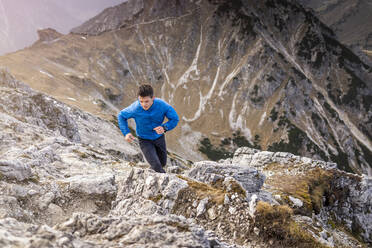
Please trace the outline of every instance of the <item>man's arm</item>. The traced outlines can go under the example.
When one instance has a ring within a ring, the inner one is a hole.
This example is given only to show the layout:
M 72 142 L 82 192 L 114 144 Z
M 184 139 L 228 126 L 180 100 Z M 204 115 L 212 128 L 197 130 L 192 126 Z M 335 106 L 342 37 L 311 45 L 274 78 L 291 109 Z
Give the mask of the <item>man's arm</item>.
M 132 106 L 130 106 L 120 111 L 117 117 L 118 117 L 118 121 L 119 127 L 124 136 L 125 136 L 130 133 L 130 129 L 129 129 L 127 120 L 133 117 L 133 113 Z
M 168 120 L 166 123 L 162 124 L 163 128 L 167 131 L 169 131 L 175 128 L 177 125 L 179 121 L 179 119 L 178 115 L 175 110 L 172 106 L 168 104 L 168 109 L 165 114 Z

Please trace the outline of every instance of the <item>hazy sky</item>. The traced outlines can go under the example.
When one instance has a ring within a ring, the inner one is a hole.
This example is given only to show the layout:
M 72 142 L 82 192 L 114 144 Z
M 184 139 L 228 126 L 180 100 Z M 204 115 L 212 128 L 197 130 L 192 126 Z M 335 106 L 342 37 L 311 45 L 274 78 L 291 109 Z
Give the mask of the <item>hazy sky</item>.
M 67 34 L 73 28 L 79 25 L 98 14 L 106 8 L 119 4 L 127 0 L 0 0 L 0 55 L 18 50 L 30 45 L 38 39 L 37 30 L 50 27 L 55 29 L 59 32 Z

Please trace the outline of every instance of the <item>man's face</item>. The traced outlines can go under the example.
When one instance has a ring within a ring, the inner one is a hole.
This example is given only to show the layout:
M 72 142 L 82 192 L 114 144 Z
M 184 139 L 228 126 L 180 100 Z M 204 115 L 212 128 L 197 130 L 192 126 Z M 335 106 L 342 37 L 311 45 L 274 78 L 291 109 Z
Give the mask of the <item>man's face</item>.
M 138 98 L 141 105 L 144 110 L 148 110 L 152 105 L 155 97 L 152 97 L 152 98 L 149 96 L 143 97 L 139 96 Z

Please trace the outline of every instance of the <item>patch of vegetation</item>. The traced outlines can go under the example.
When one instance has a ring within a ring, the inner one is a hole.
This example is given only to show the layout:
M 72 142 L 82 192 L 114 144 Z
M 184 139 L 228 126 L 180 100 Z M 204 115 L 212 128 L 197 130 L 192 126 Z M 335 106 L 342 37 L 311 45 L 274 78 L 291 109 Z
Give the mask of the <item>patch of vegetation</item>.
M 266 80 L 269 82 L 273 82 L 276 81 L 274 77 L 273 76 L 269 76 Z
M 196 196 L 196 198 L 200 200 L 205 198 L 209 198 L 211 202 L 215 203 L 215 204 L 219 205 L 223 204 L 225 198 L 225 194 L 232 194 L 237 193 L 240 197 L 244 198 L 246 197 L 246 193 L 244 189 L 237 183 L 233 184 L 232 187 L 232 191 L 227 192 L 226 189 L 221 180 L 217 180 L 216 182 L 211 185 L 201 182 L 193 180 L 189 178 L 178 175 L 179 178 L 186 181 L 188 183 L 189 187 L 189 188 L 185 190 L 191 190 Z
M 359 128 L 363 133 L 364 134 L 371 140 L 372 140 L 372 133 L 369 132 L 365 126 L 361 123 L 358 125 Z M 371 121 L 372 123 L 372 120 L 369 120 L 366 124 L 370 123 Z
M 198 150 L 207 156 L 208 158 L 209 159 L 213 161 L 217 161 L 221 159 L 225 159 L 233 156 L 233 153 L 229 151 L 222 147 L 216 147 L 213 145 L 211 143 L 209 139 L 210 138 L 205 138 L 200 141 L 200 145 Z
M 357 55 L 344 45 L 342 44 L 334 38 L 330 36 L 323 34 L 324 40 L 325 38 L 327 48 L 331 51 L 336 55 L 338 55 L 339 64 L 341 68 L 345 68 L 346 61 L 349 62 L 353 63 L 357 65 L 362 66 L 367 70 L 371 68 L 361 60 L 360 59 Z M 336 54 L 337 49 L 341 49 L 341 53 L 340 54 Z
M 328 159 L 326 154 L 315 144 L 308 138 L 305 132 L 304 132 L 296 126 L 291 123 L 285 116 L 281 116 L 280 126 L 287 126 L 288 136 L 288 144 L 282 140 L 280 142 L 276 142 L 270 145 L 268 148 L 269 151 L 278 152 L 288 152 L 296 155 L 300 155 L 300 150 L 305 142 L 307 143 L 307 150 L 310 151 L 313 149 L 313 155 L 315 154 L 320 155 L 326 162 Z
M 232 157 L 236 149 L 240 147 L 248 147 L 257 149 L 261 149 L 261 146 L 259 144 L 260 140 L 259 135 L 255 136 L 254 144 L 251 144 L 241 132 L 240 130 L 233 133 L 232 137 L 227 137 L 221 140 L 220 145 L 216 146 L 211 143 L 209 138 L 204 138 L 200 141 L 200 145 L 198 150 L 207 156 L 209 160 L 215 161 Z
M 34 174 L 31 178 L 28 179 L 28 182 L 33 182 L 31 183 L 39 184 L 40 182 L 40 176 L 38 174 Z
M 220 19 L 226 18 L 226 17 L 231 20 L 233 28 L 234 27 L 239 27 L 239 33 L 246 35 L 253 36 L 251 37 L 255 38 L 257 34 L 254 32 L 253 25 L 253 17 L 249 16 L 242 12 L 243 6 L 242 1 L 240 0 L 229 0 L 231 1 L 218 2 L 217 4 L 219 5 L 217 9 L 214 14 L 218 16 L 219 17 L 223 17 Z M 210 0 L 208 1 L 213 4 L 214 4 L 214 2 Z
M 234 144 L 238 147 L 252 147 L 251 143 L 244 137 L 246 136 L 241 135 L 241 131 L 239 130 L 233 133 L 233 135 L 232 140 Z
M 283 116 L 282 114 L 279 119 L 278 126 L 285 126 L 290 124 L 290 122 L 286 116 L 286 112 L 283 112 Z
M 117 103 L 120 102 L 122 99 L 122 95 L 120 94 L 114 94 L 111 88 L 105 88 L 104 91 L 105 89 L 105 93 L 106 95 L 110 101 L 115 103 L 116 101 Z
M 163 197 L 163 195 L 162 194 L 158 194 L 158 195 L 151 197 L 149 197 L 149 200 L 154 201 L 152 202 L 158 203 Z
M 330 153 L 330 158 L 333 162 L 337 163 L 339 169 L 341 169 L 347 172 L 354 173 L 353 169 L 350 166 L 348 160 L 348 155 L 340 149 L 340 148 L 336 142 L 336 147 L 338 154 L 339 155 L 334 155 L 331 150 Z
M 345 67 L 345 69 L 347 72 L 351 77 L 350 84 L 349 82 L 348 89 L 349 87 L 347 94 L 343 96 L 341 101 L 342 101 L 343 104 L 346 104 L 352 107 L 357 107 L 358 105 L 357 101 L 358 97 L 358 89 L 362 89 L 366 87 L 366 84 L 351 70 Z M 367 106 L 369 106 L 367 101 L 365 106 L 366 110 L 368 110 Z
M 278 205 L 272 206 L 268 203 L 261 201 L 257 202 L 255 222 L 254 226 L 260 230 L 260 237 L 265 240 L 274 240 L 275 243 L 273 247 L 282 247 L 286 246 L 291 247 L 316 247 L 323 248 L 327 247 L 320 243 L 308 232 L 292 219 L 293 212 L 291 208 L 285 205 Z
M 79 150 L 75 149 L 71 151 L 73 151 L 73 152 L 79 155 L 79 157 L 84 159 L 89 157 L 88 154 L 85 153 Z
M 260 141 L 260 136 L 259 135 L 255 135 L 254 142 L 254 147 L 255 147 L 260 150 L 261 150 L 261 146 L 259 145 Z
M 101 99 L 97 99 L 96 101 L 98 105 L 101 109 L 108 109 L 108 105 L 102 100 Z
M 335 89 L 336 95 L 333 94 L 332 89 L 331 83 L 328 83 L 327 86 L 327 91 L 329 96 L 333 102 L 339 105 L 341 105 L 341 100 L 340 95 L 341 97 L 341 91 L 339 89 Z
M 301 57 L 306 61 L 311 61 L 313 51 L 312 50 L 321 44 L 322 44 L 322 41 L 319 35 L 313 29 L 309 28 L 304 37 L 299 44 L 297 55 Z M 313 67 L 317 69 L 321 66 L 325 53 L 319 52 L 317 54 L 316 61 L 310 63 L 314 66 Z
M 312 155 L 319 155 L 323 161 L 329 162 L 329 159 L 324 151 L 321 149 L 314 143 L 309 139 L 307 142 L 306 147 L 308 152 L 311 152 Z
M 341 121 L 338 114 L 328 103 L 328 102 L 325 101 L 324 104 L 324 106 L 331 115 L 333 119 L 334 118 L 340 122 L 341 122 Z
M 186 223 L 186 225 L 179 222 L 175 222 L 167 221 L 166 224 L 170 226 L 176 227 L 179 233 L 180 232 L 190 232 L 189 226 Z
M 324 101 L 324 97 L 322 93 L 318 92 L 317 95 L 318 99 Z
M 252 102 L 257 104 L 258 103 L 262 101 L 263 99 L 263 97 L 262 96 L 258 96 L 258 89 L 259 89 L 258 85 L 254 85 L 253 91 L 250 93 L 251 97 L 250 98 Z
M 271 110 L 270 115 L 270 120 L 271 118 L 272 122 L 275 122 L 276 121 L 278 116 L 278 112 L 277 112 L 275 107 Z
M 362 102 L 364 106 L 364 108 L 368 111 L 370 109 L 372 102 L 372 95 L 363 95 L 362 98 Z
M 270 151 L 277 152 L 281 151 L 282 152 L 288 152 L 294 154 L 299 155 L 299 150 L 302 146 L 302 141 L 307 138 L 306 134 L 300 130 L 300 129 L 295 126 L 289 128 L 288 133 L 288 137 L 289 141 L 290 142 L 286 143 L 282 140 L 278 143 L 274 143 L 268 147 L 269 152 Z
M 292 116 L 296 116 L 296 113 L 291 107 L 290 112 Z
M 315 124 L 319 122 L 321 122 L 322 119 L 317 113 L 313 112 L 312 113 L 311 117 L 312 119 Z
M 301 72 L 294 67 L 291 67 L 291 70 L 302 80 L 306 79 L 306 76 Z
M 312 212 L 319 213 L 319 212 L 323 206 L 323 199 L 331 194 L 331 184 L 333 176 L 332 172 L 320 168 L 316 168 L 309 171 L 303 175 L 286 175 L 278 177 L 274 177 L 270 183 L 268 183 L 272 185 L 279 189 L 284 196 L 282 197 L 289 203 L 288 195 L 300 199 L 304 204 L 302 208 L 295 211 L 299 212 L 306 215 L 311 216 Z

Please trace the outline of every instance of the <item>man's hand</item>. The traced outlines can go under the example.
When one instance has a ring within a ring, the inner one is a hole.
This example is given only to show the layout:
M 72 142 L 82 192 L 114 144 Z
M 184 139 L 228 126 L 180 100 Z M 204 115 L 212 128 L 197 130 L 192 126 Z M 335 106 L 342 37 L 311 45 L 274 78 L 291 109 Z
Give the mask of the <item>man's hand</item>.
M 159 127 L 156 127 L 152 130 L 155 130 L 157 134 L 163 134 L 165 130 L 164 129 L 162 126 L 157 126 Z
M 135 140 L 134 139 L 134 138 L 132 134 L 130 133 L 129 133 L 125 136 L 125 140 L 130 143 Z

